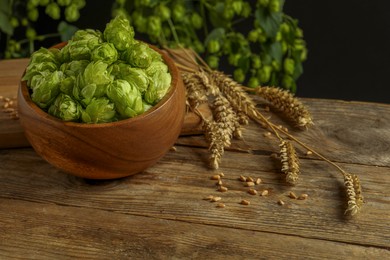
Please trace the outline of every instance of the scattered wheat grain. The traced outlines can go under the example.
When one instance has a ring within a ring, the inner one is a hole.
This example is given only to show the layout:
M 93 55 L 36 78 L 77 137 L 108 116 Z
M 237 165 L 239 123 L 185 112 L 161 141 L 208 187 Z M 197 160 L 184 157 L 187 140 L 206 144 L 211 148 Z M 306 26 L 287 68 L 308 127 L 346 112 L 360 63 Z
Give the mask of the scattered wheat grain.
M 254 189 L 250 189 L 249 188 L 248 193 L 252 195 L 256 195 L 259 193 Z
M 250 205 L 250 201 L 243 199 L 243 201 L 242 199 L 240 203 L 243 205 Z
M 210 195 L 204 198 L 202 199 L 205 200 L 211 200 L 215 197 L 212 195 Z
M 257 178 L 255 182 L 256 185 L 258 185 L 263 181 L 259 178 Z
M 219 203 L 215 206 L 218 208 L 225 208 L 225 204 L 223 203 Z
M 254 179 L 253 178 L 249 176 L 248 178 L 247 176 L 246 182 L 254 182 Z
M 212 180 L 220 180 L 221 176 L 220 178 L 220 175 L 214 175 L 209 178 Z
M 260 195 L 263 196 L 268 196 L 269 195 L 269 191 L 267 190 L 263 190 Z
M 247 187 L 252 187 L 256 184 L 253 182 L 246 182 L 245 185 Z
M 288 196 L 293 199 L 297 199 L 298 198 L 296 194 L 294 192 L 290 192 Z
M 277 203 L 282 206 L 286 203 L 282 200 L 278 200 L 278 202 Z
M 242 175 L 240 175 L 239 180 L 243 182 L 246 182 L 246 177 Z
M 300 200 L 306 200 L 308 198 L 308 194 L 302 194 L 297 198 Z
M 223 186 L 220 186 L 218 189 L 218 191 L 223 192 L 227 192 L 228 190 L 228 188 Z
M 221 200 L 223 198 L 219 197 L 213 197 L 211 200 L 211 202 L 216 202 Z

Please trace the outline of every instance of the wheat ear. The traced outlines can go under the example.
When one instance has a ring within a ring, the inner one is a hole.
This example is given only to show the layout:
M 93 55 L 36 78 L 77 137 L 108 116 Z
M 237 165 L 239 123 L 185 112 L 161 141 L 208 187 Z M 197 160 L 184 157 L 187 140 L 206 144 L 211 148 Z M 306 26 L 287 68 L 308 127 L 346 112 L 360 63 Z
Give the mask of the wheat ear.
M 304 127 L 306 128 L 313 124 L 312 116 L 308 110 L 294 95 L 287 91 L 276 87 L 257 87 L 255 88 L 245 88 L 245 89 L 254 93 L 270 103 L 277 109 L 283 113 L 290 120 L 300 127 Z
M 189 104 L 192 108 L 195 108 L 201 103 L 207 102 L 208 100 L 206 93 L 206 89 L 204 87 L 200 82 L 200 79 L 193 73 L 182 73 L 182 76 L 183 82 L 186 88 L 187 96 L 187 100 Z
M 348 205 L 346 210 L 345 213 L 347 215 L 353 216 L 357 214 L 361 209 L 363 203 L 363 199 L 360 182 L 359 178 L 355 175 L 354 174 L 346 173 L 344 176 L 344 184 L 346 188 L 347 199 L 347 203 Z
M 225 94 L 226 97 L 229 101 L 236 112 L 242 111 L 246 114 L 248 114 L 248 111 L 256 109 L 256 105 L 254 102 L 243 89 L 243 86 L 238 83 L 225 74 L 221 72 L 217 71 L 210 71 L 210 77 L 214 80 L 216 84 L 219 88 L 221 92 Z
M 290 184 L 295 184 L 297 181 L 299 177 L 300 170 L 299 169 L 299 160 L 295 149 L 292 143 L 287 140 L 282 139 L 280 143 L 280 155 L 282 166 L 282 172 L 286 174 L 286 182 Z

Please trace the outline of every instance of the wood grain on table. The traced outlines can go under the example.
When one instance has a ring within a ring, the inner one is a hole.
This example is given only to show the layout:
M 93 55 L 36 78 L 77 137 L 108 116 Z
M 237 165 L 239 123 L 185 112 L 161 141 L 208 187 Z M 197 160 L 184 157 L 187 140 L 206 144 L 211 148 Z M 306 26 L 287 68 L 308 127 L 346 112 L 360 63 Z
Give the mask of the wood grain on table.
M 265 113 L 275 123 L 288 127 L 292 134 L 361 179 L 365 201 L 362 212 L 354 218 L 348 218 L 343 215 L 346 207 L 342 177 L 333 167 L 312 155 L 307 156 L 304 149 L 298 149 L 301 165 L 301 179 L 296 186 L 286 185 L 280 172 L 280 163 L 269 156 L 278 151 L 278 141 L 273 137 L 264 137 L 265 130 L 253 123 L 244 129 L 243 140 L 234 140 L 231 148 L 225 151 L 220 168 L 217 172 L 207 168 L 207 146 L 202 135 L 181 136 L 176 143 L 177 151 L 171 151 L 155 165 L 142 173 L 122 179 L 107 181 L 94 181 L 74 177 L 58 170 L 44 161 L 30 147 L 0 150 L 0 258 L 71 259 L 85 258 L 102 259 L 198 259 L 206 257 L 214 259 L 390 259 L 390 105 L 359 102 L 348 102 L 336 100 L 302 99 L 313 114 L 315 126 L 306 131 L 295 130 L 276 113 Z M 269 190 L 269 196 L 250 195 L 247 188 L 237 179 L 241 175 L 262 179 L 262 183 L 255 187 L 258 191 Z M 0 61 L 0 68 L 9 68 L 19 62 L 18 66 L 6 73 L 0 69 L 0 87 L 4 88 L 4 78 L 17 74 L 25 68 L 24 60 Z M 220 172 L 224 173 L 223 184 L 230 189 L 225 193 L 217 192 L 215 182 L 209 177 Z M 215 204 L 203 199 L 209 195 L 220 196 L 226 208 L 217 208 Z M 290 190 L 298 195 L 305 193 L 310 196 L 305 200 L 295 200 L 288 197 Z M 240 205 L 242 199 L 250 200 L 250 205 Z M 279 199 L 286 203 L 282 206 L 278 204 Z

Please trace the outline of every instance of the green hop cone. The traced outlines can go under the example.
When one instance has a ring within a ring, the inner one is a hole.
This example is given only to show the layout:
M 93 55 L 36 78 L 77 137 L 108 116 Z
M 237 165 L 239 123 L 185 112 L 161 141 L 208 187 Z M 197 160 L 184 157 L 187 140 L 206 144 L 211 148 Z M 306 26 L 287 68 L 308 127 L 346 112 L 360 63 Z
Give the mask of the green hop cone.
M 89 60 L 73 60 L 73 61 L 66 63 L 61 64 L 60 69 L 66 76 L 73 76 L 75 77 L 80 74 L 83 74 L 85 69 L 90 62 Z
M 147 30 L 147 20 L 140 12 L 134 11 L 131 16 L 132 20 L 132 22 L 137 30 L 142 33 L 145 33 Z
M 39 0 L 39 5 L 43 6 L 47 6 L 50 2 L 50 0 Z
M 115 79 L 121 79 L 125 80 L 129 82 L 129 84 L 133 84 L 134 83 L 135 85 L 141 93 L 144 93 L 148 87 L 149 83 L 149 78 L 144 69 L 136 68 L 130 66 L 130 65 L 123 63 L 116 63 L 112 65 L 111 65 L 109 69 L 111 69 L 111 75 L 115 75 Z
M 194 12 L 191 16 L 191 22 L 194 28 L 196 29 L 200 29 L 203 25 L 203 20 L 202 18 L 198 13 Z
M 160 4 L 155 10 L 155 15 L 157 15 L 164 21 L 168 20 L 171 16 L 171 10 L 164 4 Z
M 131 84 L 124 80 L 119 79 L 112 82 L 107 88 L 107 95 L 111 101 L 115 104 L 116 109 L 120 115 L 120 116 L 124 118 L 128 118 L 133 117 L 140 114 L 144 112 L 144 108 L 141 94 L 135 84 Z
M 63 6 L 69 6 L 72 2 L 72 0 L 57 0 L 58 5 Z
M 219 57 L 214 55 L 211 55 L 207 57 L 207 64 L 211 67 L 209 68 L 216 69 L 219 67 Z
M 231 5 L 232 8 L 236 14 L 240 14 L 242 12 L 243 6 L 243 1 L 239 0 L 235 1 L 233 1 Z
M 74 100 L 73 100 L 71 96 L 61 93 L 57 96 L 57 97 L 53 103 L 49 108 L 48 113 L 64 121 L 76 121 L 81 117 L 82 109 L 81 105 L 79 104 Z
M 244 82 L 245 78 L 245 74 L 243 70 L 239 68 L 237 69 L 235 69 L 233 75 L 234 79 L 238 82 L 240 83 Z
M 266 65 L 265 65 L 258 71 L 258 75 L 260 82 L 260 84 L 264 84 L 268 82 L 270 79 L 272 71 L 272 66 Z
M 295 68 L 295 61 L 293 59 L 287 58 L 284 60 L 283 67 L 284 71 L 289 75 L 293 75 Z
M 103 42 L 102 34 L 98 31 L 87 29 L 85 30 L 80 30 L 76 32 L 72 38 L 65 47 L 60 50 L 62 62 L 67 62 L 71 60 L 90 60 L 92 52 L 95 48 Z
M 114 121 L 116 118 L 115 119 L 116 112 L 114 103 L 110 102 L 109 98 L 104 97 L 100 97 L 102 98 L 95 98 L 91 100 L 91 101 L 82 113 L 81 118 L 83 123 L 105 123 Z
M 162 29 L 161 24 L 161 20 L 159 16 L 150 16 L 147 20 L 147 26 L 148 34 L 154 36 L 158 37 L 161 33 Z
M 215 40 L 210 40 L 207 45 L 207 48 L 210 53 L 217 53 L 220 49 L 220 45 L 219 41 Z
M 111 43 L 114 44 L 115 48 L 120 51 L 123 51 L 129 48 L 132 43 L 133 43 L 134 39 L 134 30 L 127 19 L 125 17 L 121 16 L 117 16 L 108 23 L 107 24 L 103 34 L 106 41 Z
M 248 87 L 253 88 L 254 88 L 260 85 L 259 82 L 258 78 L 256 77 L 251 77 L 248 82 Z
M 111 43 L 104 42 L 94 48 L 91 54 L 91 59 L 94 61 L 98 61 L 100 60 L 104 62 L 109 65 L 116 61 L 118 58 L 118 53 L 114 45 Z
M 79 8 L 75 4 L 71 4 L 65 8 L 65 17 L 66 21 L 70 22 L 74 22 L 78 20 L 80 16 Z
M 48 75 L 41 80 L 40 80 L 39 84 L 35 87 L 31 96 L 32 100 L 40 107 L 42 108 L 46 108 L 51 105 L 51 104 L 59 94 L 60 92 L 60 85 L 63 77 L 63 73 L 60 71 L 54 71 L 53 73 L 47 74 Z
M 49 49 L 41 47 L 40 49 L 36 51 L 31 55 L 30 62 L 29 64 L 45 62 L 54 62 L 52 63 L 58 64 L 59 62 L 59 50 L 57 49 L 52 49 L 54 48 Z
M 99 42 L 99 43 L 103 41 L 103 35 L 100 31 L 91 29 L 82 29 L 84 30 L 80 30 L 76 31 L 72 38 L 72 41 L 87 40 L 91 40 L 93 39 Z
M 28 0 L 28 4 L 34 7 L 38 6 L 40 4 L 40 0 Z
M 262 32 L 261 28 L 256 28 L 258 29 L 254 29 L 249 32 L 248 36 L 248 40 L 252 42 L 256 42 L 256 41 L 261 38 L 260 37 Z
M 9 21 L 12 27 L 15 28 L 19 26 L 19 21 L 16 17 L 12 16 L 14 17 L 11 17 Z
M 83 75 L 83 79 L 85 86 L 93 84 L 94 85 L 96 85 L 96 89 L 94 95 L 93 93 L 93 97 L 100 97 L 104 95 L 105 95 L 107 86 L 111 83 L 112 79 L 107 69 L 108 65 L 102 61 L 100 59 L 99 61 L 91 62 L 87 65 L 84 71 Z
M 262 64 L 261 59 L 259 55 L 252 55 L 251 60 L 252 58 L 252 66 L 254 69 L 258 69 L 260 68 Z
M 289 75 L 284 75 L 282 79 L 282 86 L 288 89 L 290 89 L 294 87 L 295 85 L 294 79 Z
M 36 8 L 32 8 L 34 9 L 29 9 L 27 13 L 27 15 L 28 19 L 34 22 L 38 20 L 39 14 L 38 9 Z
M 174 21 L 178 22 L 182 21 L 185 17 L 185 15 L 186 11 L 184 6 L 178 2 L 175 4 L 174 5 L 172 10 L 172 14 Z
M 26 73 L 23 77 L 22 80 L 27 80 L 27 84 L 30 88 L 31 86 L 31 79 L 36 75 L 46 71 L 51 73 L 59 69 L 57 63 L 49 58 L 47 58 L 47 62 L 43 57 L 40 56 L 39 58 L 35 58 L 36 62 L 32 61 L 34 60 L 34 55 L 33 55 L 27 68 L 26 69 Z
M 29 26 L 26 30 L 26 33 L 25 34 L 27 39 L 33 40 L 36 36 L 36 32 L 34 28 L 30 27 Z
M 146 68 L 151 64 L 153 60 L 161 60 L 161 56 L 156 52 L 150 48 L 147 44 L 140 42 L 137 41 L 133 44 L 127 49 L 122 53 L 122 59 L 132 66 L 140 68 Z
M 144 98 L 146 102 L 153 105 L 157 103 L 163 98 L 170 88 L 172 78 L 170 73 L 166 70 L 158 69 L 152 70 L 148 67 L 147 73 L 150 79 L 150 82 L 148 88 L 144 94 Z M 162 66 L 157 64 L 156 64 L 156 66 Z
M 61 13 L 60 8 L 54 1 L 46 6 L 45 13 L 50 17 L 55 20 L 56 20 L 60 19 Z
M 248 18 L 251 14 L 252 13 L 252 9 L 251 5 L 247 2 L 244 2 L 242 7 L 241 16 L 245 17 L 243 18 Z
M 73 96 L 73 90 L 76 83 L 76 76 L 69 76 L 65 78 L 61 81 L 60 90 L 61 92 L 70 96 Z
M 269 5 L 270 0 L 258 0 L 257 3 L 259 6 L 265 7 Z
M 274 12 L 279 12 L 281 11 L 281 7 L 280 0 L 270 0 L 269 4 L 268 8 L 269 6 L 269 10 L 272 14 L 272 12 L 276 13 Z

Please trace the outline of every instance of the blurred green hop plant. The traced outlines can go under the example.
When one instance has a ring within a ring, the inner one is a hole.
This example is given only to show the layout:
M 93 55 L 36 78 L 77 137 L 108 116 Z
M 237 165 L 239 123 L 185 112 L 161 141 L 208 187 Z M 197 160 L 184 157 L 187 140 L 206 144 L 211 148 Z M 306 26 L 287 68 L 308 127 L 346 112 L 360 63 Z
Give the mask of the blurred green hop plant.
M 180 46 L 194 49 L 208 64 L 212 69 L 223 69 L 227 73 L 232 74 L 235 80 L 247 84 L 252 87 L 259 85 L 267 85 L 284 87 L 292 92 L 296 92 L 296 81 L 303 72 L 302 64 L 308 56 L 302 30 L 298 26 L 298 21 L 283 12 L 284 0 L 211 0 L 187 1 L 167 0 L 163 1 L 151 0 L 138 0 L 134 1 L 118 0 L 113 3 L 113 14 L 118 12 L 125 13 L 129 17 L 136 31 L 140 33 L 150 41 L 162 47 L 176 48 Z

